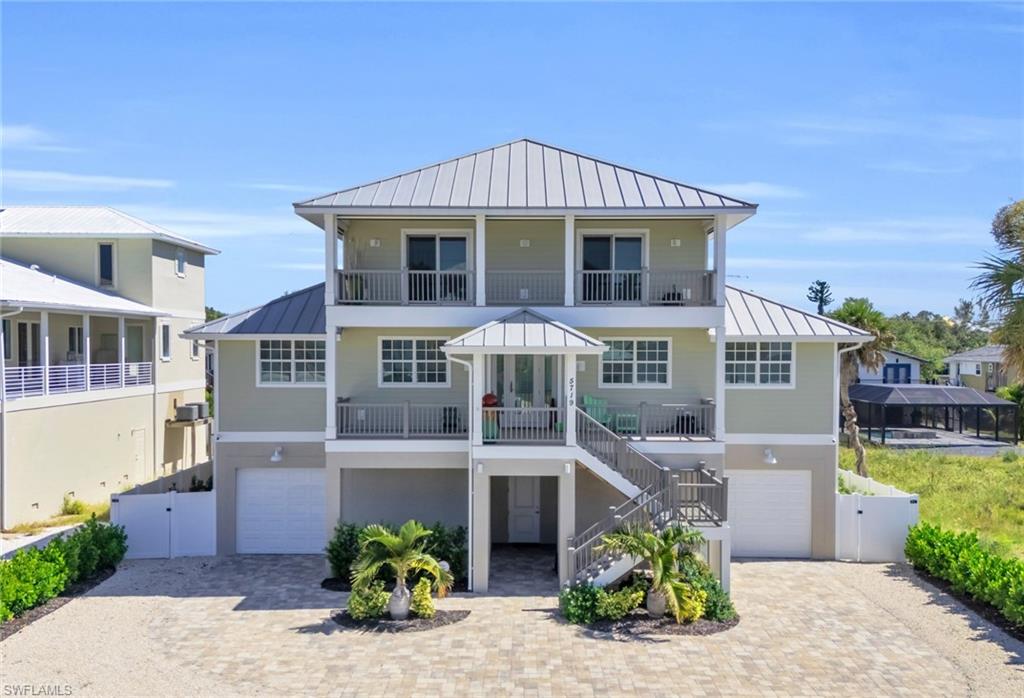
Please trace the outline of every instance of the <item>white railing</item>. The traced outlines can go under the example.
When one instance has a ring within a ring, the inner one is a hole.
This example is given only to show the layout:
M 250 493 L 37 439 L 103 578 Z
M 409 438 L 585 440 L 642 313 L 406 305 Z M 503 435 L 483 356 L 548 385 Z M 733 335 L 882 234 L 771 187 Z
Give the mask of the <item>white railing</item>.
M 44 394 L 44 379 L 42 366 L 27 366 L 23 367 L 13 367 L 5 368 L 4 379 L 5 399 L 11 399 L 40 395 Z
M 394 404 L 360 404 L 339 400 L 337 407 L 337 434 L 339 438 L 457 438 L 467 436 L 466 411 L 464 406 L 454 405 L 414 404 L 409 402 Z
M 639 269 L 635 270 L 586 270 L 577 272 L 576 301 L 582 304 L 624 304 L 696 306 L 713 304 L 715 293 L 715 271 L 700 269 L 656 270 Z
M 486 275 L 486 300 L 489 305 L 560 305 L 564 304 L 564 275 L 562 271 L 495 271 L 487 270 Z
M 369 304 L 392 305 L 419 304 L 452 305 L 468 305 L 474 303 L 474 272 L 466 270 L 432 271 L 410 270 L 339 270 L 337 286 L 338 304 Z
M 93 364 L 89 365 L 89 388 L 93 390 L 102 389 L 115 388 L 120 387 L 121 364 L 114 363 L 112 364 Z
M 646 440 L 702 438 L 710 438 L 714 436 L 714 418 L 715 406 L 711 404 L 656 404 L 642 403 L 630 405 L 618 404 L 589 407 L 584 402 L 584 409 L 604 425 L 619 435 L 628 438 Z
M 122 364 L 92 364 L 87 367 L 83 364 L 73 364 L 49 366 L 6 367 L 4 371 L 4 398 L 10 400 L 47 394 L 62 394 L 116 388 L 123 386 L 138 386 L 151 385 L 153 381 L 152 362 L 133 362 Z
M 152 383 L 152 362 L 134 362 L 123 364 L 124 385 L 129 386 L 148 385 Z
M 48 370 L 48 393 L 55 394 L 84 391 L 86 387 L 86 375 L 85 366 L 81 364 L 71 364 L 67 365 L 50 366 Z
M 484 407 L 483 412 L 482 435 L 484 443 L 564 443 L 564 409 L 555 407 Z

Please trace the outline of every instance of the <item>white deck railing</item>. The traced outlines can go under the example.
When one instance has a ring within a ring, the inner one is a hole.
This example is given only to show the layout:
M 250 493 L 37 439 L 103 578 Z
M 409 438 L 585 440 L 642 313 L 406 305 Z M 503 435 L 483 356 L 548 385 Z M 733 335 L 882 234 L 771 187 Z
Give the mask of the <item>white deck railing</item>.
M 410 304 L 445 305 L 471 305 L 474 301 L 474 272 L 465 270 L 433 271 L 407 270 L 339 270 L 337 281 L 337 303 L 351 304 L 403 305 Z
M 711 270 L 695 269 L 658 270 L 639 269 L 635 270 L 586 270 L 577 272 L 576 287 L 576 301 L 581 304 L 602 304 L 607 305 L 622 304 L 696 306 L 713 304 L 715 292 L 715 272 Z
M 44 394 L 44 375 L 42 366 L 17 367 L 5 368 L 4 378 L 5 398 L 10 399 L 40 395 Z
M 497 271 L 487 270 L 486 275 L 486 295 L 487 303 L 493 305 L 562 305 L 564 301 L 564 274 L 560 271 Z
M 75 364 L 50 366 L 46 369 L 42 366 L 4 367 L 4 398 L 10 400 L 47 394 L 61 394 L 117 388 L 124 386 L 138 386 L 151 385 L 153 381 L 152 362 L 134 362 L 122 364 Z
M 339 401 L 337 405 L 337 434 L 339 438 L 458 438 L 467 436 L 466 411 L 465 406 L 455 405 L 413 404 L 409 402 L 394 404 L 365 404 Z

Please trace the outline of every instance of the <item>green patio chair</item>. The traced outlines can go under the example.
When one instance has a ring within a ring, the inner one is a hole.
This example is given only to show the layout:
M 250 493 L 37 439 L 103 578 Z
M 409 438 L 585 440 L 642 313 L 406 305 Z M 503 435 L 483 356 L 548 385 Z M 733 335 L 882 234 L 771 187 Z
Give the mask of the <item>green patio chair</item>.
M 584 411 L 593 419 L 606 427 L 610 427 L 612 418 L 608 411 L 607 404 L 607 400 L 588 395 L 583 395 L 582 398 Z

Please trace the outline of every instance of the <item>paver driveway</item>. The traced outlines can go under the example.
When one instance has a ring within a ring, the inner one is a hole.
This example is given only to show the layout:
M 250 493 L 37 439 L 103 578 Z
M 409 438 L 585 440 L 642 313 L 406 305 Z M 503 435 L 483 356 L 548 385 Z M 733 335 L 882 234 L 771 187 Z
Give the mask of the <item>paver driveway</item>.
M 129 562 L 110 580 L 0 644 L 4 696 L 12 685 L 65 686 L 75 695 L 389 694 L 646 695 L 1024 695 L 1024 647 L 920 583 L 901 566 L 781 561 L 734 564 L 734 597 L 743 619 L 735 629 L 712 637 L 656 637 L 626 640 L 592 635 L 553 618 L 554 596 L 485 597 L 459 596 L 442 601 L 443 607 L 472 610 L 464 622 L 425 633 L 382 635 L 343 631 L 326 618 L 343 603 L 343 595 L 318 588 L 324 562 L 310 557 L 241 557 Z

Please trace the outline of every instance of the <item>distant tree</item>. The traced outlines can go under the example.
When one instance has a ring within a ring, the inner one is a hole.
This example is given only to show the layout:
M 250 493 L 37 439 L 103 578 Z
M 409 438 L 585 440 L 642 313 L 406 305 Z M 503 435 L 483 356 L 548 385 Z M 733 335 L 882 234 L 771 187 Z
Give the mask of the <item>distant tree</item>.
M 995 314 L 996 322 L 992 332 L 994 342 L 1006 345 L 1003 357 L 1004 362 L 1024 374 L 1024 198 L 1000 209 L 994 217 L 991 233 L 1000 251 L 977 265 L 982 272 L 974 280 L 972 286 L 980 291 L 982 304 Z
M 208 322 L 217 319 L 226 315 L 227 314 L 216 309 L 211 306 L 205 306 L 205 320 Z
M 922 379 L 929 382 L 945 370 L 943 359 L 949 355 L 983 346 L 988 342 L 988 333 L 981 328 L 982 322 L 973 315 L 977 305 L 972 304 L 972 312 L 968 315 L 962 301 L 954 311 L 954 320 L 929 311 L 921 311 L 916 314 L 900 313 L 889 317 L 890 329 L 895 338 L 895 348 L 926 360 L 921 369 Z
M 876 373 L 885 363 L 884 351 L 893 348 L 895 339 L 889 328 L 889 322 L 885 315 L 866 298 L 847 298 L 839 309 L 830 314 L 832 318 L 874 334 L 874 340 L 867 342 L 857 349 L 842 354 L 840 382 L 840 397 L 850 446 L 855 450 L 857 474 L 867 477 L 866 451 L 859 437 L 859 429 L 856 412 L 849 399 L 849 385 L 855 383 L 860 365 Z
M 954 321 L 959 325 L 969 325 L 974 321 L 975 313 L 974 303 L 967 299 L 960 299 L 954 309 Z
M 817 303 L 817 310 L 818 314 L 824 314 L 826 307 L 832 304 L 834 299 L 831 293 L 831 289 L 829 284 L 822 280 L 816 280 L 809 286 L 808 290 L 807 299 L 813 303 Z

